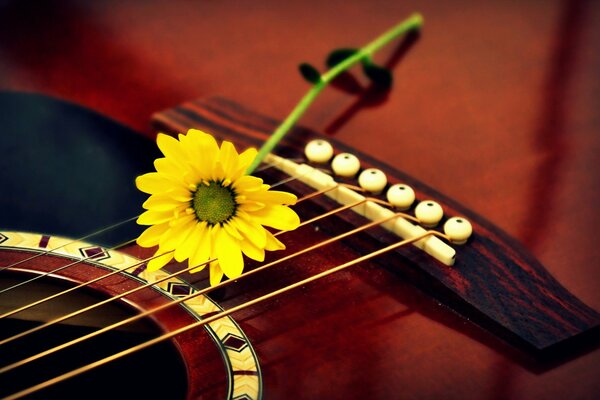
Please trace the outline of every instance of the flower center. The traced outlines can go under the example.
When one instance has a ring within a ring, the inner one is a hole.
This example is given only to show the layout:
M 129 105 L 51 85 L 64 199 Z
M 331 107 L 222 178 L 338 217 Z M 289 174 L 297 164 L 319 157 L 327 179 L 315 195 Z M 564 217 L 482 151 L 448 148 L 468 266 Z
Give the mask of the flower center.
M 193 196 L 192 205 L 197 217 L 201 221 L 206 221 L 212 225 L 224 222 L 231 218 L 235 213 L 237 205 L 234 193 L 230 188 L 222 186 L 220 182 L 210 181 L 209 185 L 199 184 Z

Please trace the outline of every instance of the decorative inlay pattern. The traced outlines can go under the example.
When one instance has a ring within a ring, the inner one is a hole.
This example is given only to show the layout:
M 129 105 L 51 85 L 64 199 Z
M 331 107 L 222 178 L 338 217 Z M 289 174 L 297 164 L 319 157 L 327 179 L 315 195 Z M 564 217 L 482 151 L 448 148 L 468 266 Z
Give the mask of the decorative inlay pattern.
M 223 341 L 223 343 L 227 349 L 230 349 L 239 352 L 243 349 L 248 345 L 247 341 L 243 338 L 233 334 L 227 334 Z
M 80 252 L 84 257 L 84 258 L 96 261 L 104 260 L 110 257 L 108 251 L 99 246 L 88 246 L 90 247 L 80 248 Z

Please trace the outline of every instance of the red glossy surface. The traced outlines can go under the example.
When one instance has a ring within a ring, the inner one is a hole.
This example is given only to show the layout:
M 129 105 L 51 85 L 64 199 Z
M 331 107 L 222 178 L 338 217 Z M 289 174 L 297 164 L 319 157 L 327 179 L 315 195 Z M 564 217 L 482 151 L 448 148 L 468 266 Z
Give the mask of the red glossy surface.
M 394 1 L 346 2 L 289 1 L 285 2 L 48 2 L 28 8 L 26 1 L 4 2 L 0 9 L 0 88 L 41 92 L 78 102 L 150 134 L 147 122 L 151 113 L 200 96 L 222 95 L 276 118 L 284 117 L 307 87 L 294 70 L 301 60 L 319 64 L 331 48 L 364 43 L 417 9 L 426 19 L 422 37 L 394 68 L 395 87 L 386 100 L 373 107 L 357 107 L 357 97 L 328 89 L 302 121 L 305 125 L 325 132 L 404 171 L 466 205 L 524 243 L 562 284 L 593 308 L 600 309 L 599 270 L 600 248 L 595 242 L 600 215 L 596 207 L 600 202 L 600 122 L 598 108 L 600 101 L 600 3 L 588 1 L 537 1 L 520 2 L 434 1 L 421 4 Z M 594 398 L 600 391 L 598 350 L 585 354 L 570 362 L 544 372 L 533 372 L 514 362 L 506 350 L 452 327 L 462 323 L 442 308 L 434 317 L 409 311 L 398 299 L 379 295 L 363 307 L 390 307 L 390 331 L 405 344 L 406 363 L 395 372 L 407 398 Z M 285 356 L 287 349 L 302 345 L 278 335 L 268 357 Z M 384 356 L 386 349 L 372 347 L 364 356 L 367 369 L 375 355 Z M 369 296 L 344 287 L 350 299 Z M 319 363 L 315 363 L 312 378 L 320 378 Z M 428 301 L 416 295 L 409 302 L 420 304 Z M 338 375 L 360 373 L 339 368 Z M 307 355 L 317 355 L 322 349 L 307 349 Z M 308 377 L 301 385 L 312 385 Z

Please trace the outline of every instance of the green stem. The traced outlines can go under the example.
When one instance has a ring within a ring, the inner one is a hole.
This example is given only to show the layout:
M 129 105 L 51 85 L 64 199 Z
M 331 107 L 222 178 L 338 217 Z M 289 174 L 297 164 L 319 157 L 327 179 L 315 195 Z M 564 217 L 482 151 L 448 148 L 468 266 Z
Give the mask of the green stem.
M 247 170 L 247 174 L 251 174 L 262 161 L 273 149 L 301 117 L 320 92 L 336 77 L 364 59 L 370 57 L 378 50 L 397 37 L 410 31 L 419 29 L 423 23 L 423 19 L 420 14 L 415 13 L 360 49 L 354 54 L 321 75 L 319 82 L 313 85 L 283 122 L 277 128 L 266 142 L 262 146 L 253 162 Z

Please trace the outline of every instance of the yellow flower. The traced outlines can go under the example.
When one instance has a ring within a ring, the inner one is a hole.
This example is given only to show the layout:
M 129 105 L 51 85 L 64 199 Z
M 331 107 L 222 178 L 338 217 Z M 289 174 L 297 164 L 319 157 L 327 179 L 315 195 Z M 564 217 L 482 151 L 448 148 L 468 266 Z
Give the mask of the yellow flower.
M 231 279 L 242 274 L 244 263 L 242 253 L 253 260 L 264 261 L 265 250 L 280 250 L 286 247 L 262 225 L 281 230 L 294 230 L 299 224 L 299 218 L 295 212 L 285 205 L 294 205 L 297 197 L 286 192 L 272 191 L 260 178 L 244 174 L 258 152 L 252 148 L 238 154 L 232 143 L 225 141 L 219 147 L 213 136 L 192 128 L 186 135 L 180 134 L 179 139 L 163 134 L 157 136 L 157 145 L 165 157 L 154 160 L 156 171 L 139 176 L 135 181 L 138 189 L 151 195 L 143 205 L 146 210 L 136 221 L 141 225 L 151 225 L 136 240 L 141 247 L 159 246 L 154 259 L 149 261 L 147 267 L 151 270 L 158 270 L 174 258 L 180 263 L 187 259 L 190 267 L 196 266 L 210 259 L 217 258 L 217 262 L 210 262 L 210 284 L 214 285 L 220 282 L 224 274 Z M 196 272 L 203 269 L 204 265 L 192 270 Z

